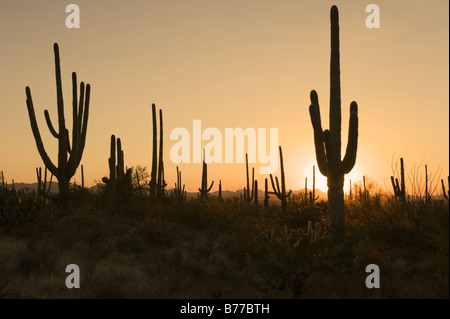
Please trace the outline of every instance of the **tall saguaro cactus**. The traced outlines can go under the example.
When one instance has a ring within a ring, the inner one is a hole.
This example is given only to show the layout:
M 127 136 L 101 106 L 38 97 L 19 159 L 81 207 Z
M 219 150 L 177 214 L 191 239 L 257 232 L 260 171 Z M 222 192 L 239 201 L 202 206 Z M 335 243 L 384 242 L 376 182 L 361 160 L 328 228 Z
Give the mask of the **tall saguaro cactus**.
M 157 201 L 161 201 L 164 196 L 165 188 L 167 184 L 164 179 L 163 149 L 163 124 L 162 109 L 159 110 L 160 122 L 159 149 L 159 158 L 157 157 L 158 152 L 157 131 L 156 109 L 156 105 L 152 103 L 152 122 L 153 134 L 152 157 L 152 165 L 150 185 L 150 194 L 152 199 Z
M 77 77 L 75 72 L 72 73 L 73 107 L 73 118 L 72 141 L 69 141 L 69 131 L 66 127 L 65 121 L 60 62 L 58 43 L 54 43 L 55 66 L 57 97 L 58 123 L 58 133 L 54 128 L 47 110 L 44 111 L 45 118 L 49 129 L 51 133 L 58 141 L 58 166 L 55 165 L 47 154 L 43 144 L 36 119 L 30 87 L 26 86 L 26 94 L 27 98 L 26 102 L 31 126 L 38 151 L 45 165 L 48 169 L 58 180 L 59 192 L 60 199 L 64 202 L 68 200 L 70 185 L 70 179 L 75 173 L 80 163 L 85 145 L 89 112 L 90 90 L 90 84 L 85 85 L 82 81 L 80 85 L 79 99 L 78 97 L 78 90 Z
M 341 158 L 341 105 L 340 72 L 339 33 L 339 16 L 337 6 L 332 6 L 330 15 L 331 25 L 331 51 L 330 74 L 330 107 L 329 120 L 330 126 L 329 130 L 322 130 L 318 96 L 316 91 L 312 90 L 310 95 L 311 103 L 309 110 L 312 124 L 314 131 L 314 137 L 317 163 L 320 171 L 323 175 L 327 177 L 329 210 L 331 218 L 331 223 L 333 230 L 337 235 L 339 240 L 343 240 L 345 229 L 344 206 L 344 176 L 351 171 L 354 166 L 356 160 L 358 133 L 358 107 L 356 102 L 351 102 L 350 109 L 350 116 L 348 142 L 346 152 L 342 161 Z

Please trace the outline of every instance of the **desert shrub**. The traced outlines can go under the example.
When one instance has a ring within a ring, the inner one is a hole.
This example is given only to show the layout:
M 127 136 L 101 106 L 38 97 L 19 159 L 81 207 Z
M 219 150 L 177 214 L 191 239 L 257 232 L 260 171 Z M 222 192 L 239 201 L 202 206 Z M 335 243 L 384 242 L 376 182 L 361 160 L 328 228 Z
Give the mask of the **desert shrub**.
M 286 226 L 282 229 L 279 225 L 274 225 L 273 229 L 266 234 L 258 236 L 254 245 L 247 255 L 247 263 L 251 280 L 264 289 L 288 289 L 296 296 L 301 295 L 305 284 L 312 274 L 318 272 L 337 275 L 356 271 L 355 254 L 355 248 L 359 241 L 367 236 L 367 229 L 363 227 L 357 232 L 348 237 L 344 242 L 337 242 L 333 236 L 320 237 L 315 231 L 307 232 L 300 228 L 289 230 Z

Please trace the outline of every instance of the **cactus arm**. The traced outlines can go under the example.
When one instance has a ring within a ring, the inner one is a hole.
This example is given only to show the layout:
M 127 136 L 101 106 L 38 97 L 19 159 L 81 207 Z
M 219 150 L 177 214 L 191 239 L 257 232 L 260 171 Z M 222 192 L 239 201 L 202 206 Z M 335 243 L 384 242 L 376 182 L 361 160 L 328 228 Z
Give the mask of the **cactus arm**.
M 355 164 L 356 160 L 357 147 L 358 135 L 358 109 L 357 102 L 353 101 L 350 107 L 350 116 L 349 127 L 348 142 L 346 152 L 342 164 L 344 174 L 349 173 L 353 168 Z
M 310 95 L 311 103 L 309 110 L 311 121 L 313 127 L 315 148 L 316 152 L 316 157 L 319 169 L 323 176 L 327 176 L 328 165 L 325 152 L 324 143 L 323 131 L 321 123 L 320 110 L 319 106 L 318 97 L 316 91 L 312 90 Z
M 85 95 L 85 99 L 83 112 L 81 112 L 83 116 L 83 120 L 81 128 L 80 139 L 80 144 L 78 152 L 78 158 L 77 162 L 80 163 L 81 159 L 85 146 L 87 131 L 88 120 L 89 116 L 90 96 L 90 84 L 86 84 Z
M 391 176 L 391 181 L 394 192 L 395 197 L 396 196 L 398 195 L 398 191 L 396 187 L 395 180 L 394 182 L 394 178 L 395 177 Z
M 213 180 L 210 186 L 207 190 L 207 192 L 208 194 L 211 190 L 213 186 L 214 182 Z
M 78 135 L 79 139 L 81 137 L 82 119 L 83 121 L 84 108 L 85 90 L 85 86 L 84 82 L 81 82 L 80 85 L 80 97 L 78 110 L 77 115 L 77 129 L 79 136 Z
M 83 81 L 81 83 L 80 93 L 79 108 L 78 113 L 73 114 L 74 119 L 74 123 L 76 123 L 76 128 L 73 132 L 72 153 L 69 159 L 69 165 L 70 175 L 74 175 L 78 166 L 80 164 L 85 145 L 89 112 L 90 92 L 90 86 L 88 83 L 85 88 Z M 74 113 L 76 109 L 74 104 Z M 75 90 L 73 94 L 76 94 Z M 76 83 L 73 84 L 76 86 Z
M 56 138 L 60 137 L 54 128 L 52 124 L 48 110 L 44 110 L 45 119 L 48 127 L 52 135 Z
M 65 137 L 66 141 L 65 141 L 67 144 L 67 152 L 70 154 L 72 154 L 72 150 L 70 146 L 69 132 L 68 129 L 65 129 Z
M 58 176 L 60 174 L 59 170 L 52 162 L 45 150 L 40 134 L 36 119 L 32 98 L 30 88 L 26 87 L 27 100 L 26 100 L 30 123 L 38 151 L 46 167 L 50 170 L 53 175 Z
M 64 107 L 63 98 L 62 87 L 61 72 L 60 63 L 59 48 L 57 43 L 54 44 L 55 67 L 56 86 L 57 90 L 57 102 L 58 116 L 59 132 L 63 132 L 65 129 Z

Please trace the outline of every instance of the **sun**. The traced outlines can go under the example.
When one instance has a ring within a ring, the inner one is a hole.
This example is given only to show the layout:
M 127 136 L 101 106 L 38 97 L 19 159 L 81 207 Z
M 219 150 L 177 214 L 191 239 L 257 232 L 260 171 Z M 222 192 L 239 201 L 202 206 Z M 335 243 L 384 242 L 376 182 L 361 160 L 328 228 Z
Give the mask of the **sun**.
M 305 177 L 309 178 L 308 179 L 308 189 L 312 189 L 313 171 L 313 165 L 315 166 L 315 187 L 321 191 L 327 193 L 328 189 L 327 182 L 327 177 L 321 174 L 316 163 L 314 163 L 307 166 L 303 171 L 301 176 L 303 176 L 303 182 Z M 344 194 L 349 194 L 350 186 L 350 179 L 353 185 L 361 180 L 362 178 L 360 174 L 357 170 L 352 170 L 350 173 L 345 175 L 344 184 Z M 304 186 L 304 184 L 301 185 Z

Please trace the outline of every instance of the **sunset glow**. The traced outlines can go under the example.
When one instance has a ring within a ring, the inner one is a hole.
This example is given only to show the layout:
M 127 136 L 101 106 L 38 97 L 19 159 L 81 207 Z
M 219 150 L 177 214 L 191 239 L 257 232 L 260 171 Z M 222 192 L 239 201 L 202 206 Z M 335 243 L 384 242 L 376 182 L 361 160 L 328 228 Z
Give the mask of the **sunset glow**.
M 107 174 L 110 135 L 114 134 L 122 139 L 127 167 L 141 165 L 151 169 L 151 103 L 163 110 L 165 174 L 171 188 L 176 179 L 176 165 L 170 161 L 170 150 L 176 142 L 169 139 L 170 132 L 180 126 L 192 131 L 192 120 L 201 120 L 203 128 L 214 127 L 223 133 L 226 128 L 278 128 L 278 144 L 283 147 L 287 187 L 302 190 L 305 177 L 312 178 L 312 165 L 316 165 L 311 124 L 308 111 L 310 90 L 315 89 L 319 93 L 323 127 L 328 129 L 329 61 L 329 2 L 297 1 L 170 1 L 137 1 L 131 6 L 119 1 L 79 1 L 82 19 L 81 28 L 76 30 L 64 28 L 64 3 L 48 1 L 45 6 L 34 2 L 1 2 L 0 17 L 3 43 L 2 70 L 1 85 L 3 89 L 2 130 L 10 134 L 1 134 L 2 153 L 0 167 L 8 180 L 35 182 L 35 168 L 42 165 L 27 119 L 24 87 L 29 85 L 33 92 L 38 124 L 49 155 L 56 162 L 57 144 L 46 127 L 43 111 L 47 108 L 52 118 L 57 118 L 52 44 L 57 41 L 60 45 L 66 118 L 70 119 L 70 73 L 76 71 L 80 79 L 92 85 L 91 106 L 86 146 L 82 161 L 87 185 L 93 185 Z M 356 166 L 346 178 L 346 193 L 349 178 L 358 182 L 364 175 L 373 177 L 382 188 L 389 183 L 392 156 L 404 157 L 409 167 L 424 159 L 432 171 L 442 170 L 441 178 L 448 175 L 448 104 L 448 29 L 441 26 L 448 24 L 447 1 L 409 1 L 381 2 L 382 20 L 380 29 L 365 28 L 365 4 L 339 0 L 342 18 L 341 52 L 342 114 L 342 151 L 346 148 L 350 102 L 355 99 L 359 105 L 359 138 Z M 245 184 L 245 167 L 241 164 L 212 163 L 209 168 L 212 181 L 221 179 L 225 189 L 241 189 Z M 187 189 L 195 192 L 200 184 L 201 165 L 180 163 Z M 326 181 L 316 169 L 317 188 L 326 192 Z M 72 181 L 80 182 L 78 171 Z M 261 181 L 269 175 L 256 176 Z

